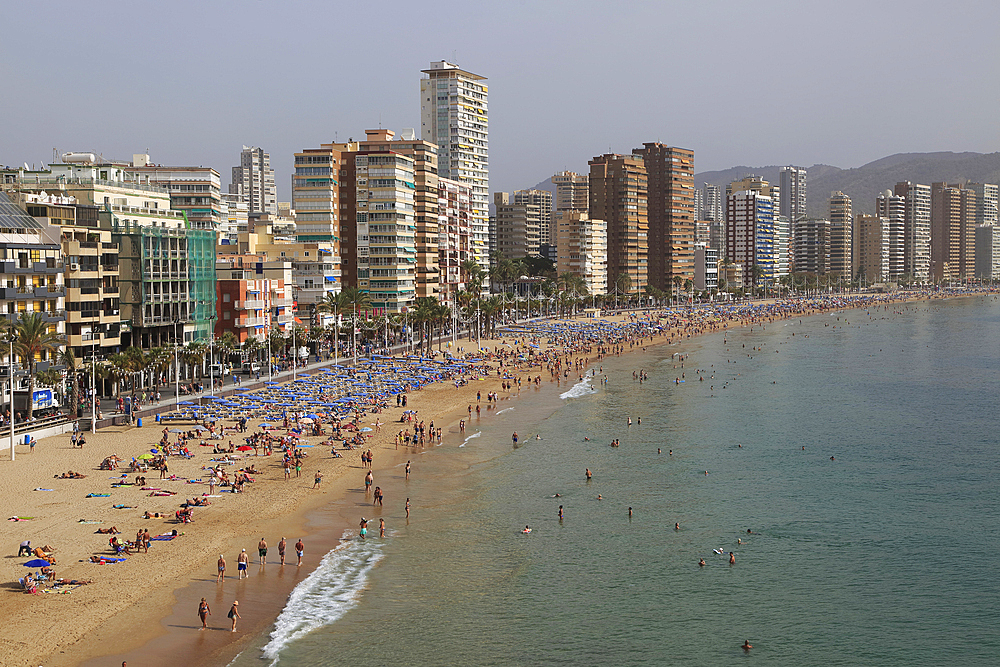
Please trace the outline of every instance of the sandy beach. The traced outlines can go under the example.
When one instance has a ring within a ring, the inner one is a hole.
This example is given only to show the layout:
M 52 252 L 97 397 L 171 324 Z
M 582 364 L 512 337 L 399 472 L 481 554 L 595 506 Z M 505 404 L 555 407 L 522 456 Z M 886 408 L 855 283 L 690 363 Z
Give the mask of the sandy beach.
M 155 496 L 134 486 L 111 488 L 123 471 L 98 470 L 99 463 L 113 453 L 127 460 L 154 447 L 163 429 L 152 423 L 141 428 L 114 427 L 88 437 L 84 449 L 72 448 L 69 434 L 41 440 L 32 453 L 20 446 L 16 463 L 0 463 L 0 485 L 9 517 L 31 517 L 0 525 L 5 552 L 3 563 L 4 594 L 0 608 L 8 622 L 0 647 L 0 663 L 13 666 L 111 664 L 94 658 L 143 650 L 143 664 L 225 664 L 255 635 L 268 630 L 289 592 L 339 540 L 346 529 L 357 531 L 357 519 L 366 504 L 360 451 L 345 452 L 343 458 L 333 458 L 326 447 L 311 448 L 300 477 L 285 481 L 280 456 L 246 456 L 229 469 L 254 464 L 260 473 L 244 494 L 223 493 L 206 508 L 196 508 L 192 524 L 175 523 L 172 516 L 184 499 L 207 494 L 207 486 L 186 482 L 203 476 L 212 448 L 194 446 L 194 458 L 169 457 L 169 467 L 178 480 L 160 480 L 155 472 L 146 474 L 148 486 L 177 492 L 175 496 Z M 417 410 L 418 419 L 445 429 L 444 444 L 455 438 L 457 422 L 476 401 L 476 393 L 499 392 L 501 399 L 508 395 L 494 369 L 492 376 L 460 387 L 444 381 L 410 393 L 407 409 Z M 677 341 L 716 331 L 865 304 L 804 302 L 798 307 L 762 309 L 729 319 L 690 313 L 655 319 L 662 328 L 660 335 L 643 338 L 642 345 Z M 402 505 L 399 489 L 400 467 L 420 449 L 396 446 L 396 432 L 409 425 L 398 423 L 404 408 L 394 406 L 365 420 L 383 422 L 380 434 L 373 431 L 367 445 L 374 451 L 373 473 L 377 482 L 386 479 L 387 504 Z M 516 375 L 538 375 L 552 359 L 596 358 L 596 351 L 574 354 L 563 351 L 546 354 L 546 340 L 510 337 L 481 341 L 482 347 L 500 352 L 490 363 Z M 87 585 L 62 587 L 53 592 L 24 593 L 17 579 L 29 571 L 15 554 L 21 541 L 54 547 L 56 577 L 94 581 Z M 109 535 L 94 532 L 114 526 L 121 531 L 120 539 L 135 539 L 136 531 L 147 528 L 153 536 L 178 530 L 172 541 L 153 541 L 148 553 L 133 554 L 118 564 L 98 564 L 87 561 L 94 554 L 110 556 Z M 213 609 L 210 625 L 228 631 L 199 633 L 196 612 L 198 598 L 207 597 Z M 236 558 L 244 547 L 250 556 L 253 584 L 236 581 Z M 226 613 L 235 596 L 242 596 L 240 632 L 229 634 Z M 185 660 L 172 652 L 178 633 L 202 635 L 184 647 Z M 269 546 L 265 577 L 257 562 L 257 542 L 263 535 Z M 293 544 L 300 536 L 307 545 L 303 567 L 295 568 Z M 221 553 L 228 562 L 226 583 L 216 585 L 216 562 Z M 277 541 L 286 536 L 289 555 L 283 568 L 277 562 Z M 626 313 L 606 320 L 622 325 L 644 319 L 648 315 Z M 880 307 L 929 295 L 900 295 L 877 302 Z M 54 479 L 69 469 L 87 475 L 82 479 Z M 312 489 L 315 470 L 323 471 L 322 488 Z M 146 512 L 166 514 L 169 519 L 142 519 Z M 243 436 L 225 437 L 240 445 Z M 377 523 L 368 530 L 377 535 Z

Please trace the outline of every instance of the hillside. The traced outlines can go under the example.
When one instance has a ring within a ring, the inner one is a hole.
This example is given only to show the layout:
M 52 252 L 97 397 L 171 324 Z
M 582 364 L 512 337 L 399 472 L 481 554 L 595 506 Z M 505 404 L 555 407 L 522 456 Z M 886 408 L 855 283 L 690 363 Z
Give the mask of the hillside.
M 808 167 L 808 210 L 811 217 L 823 217 L 827 216 L 827 200 L 832 191 L 840 190 L 851 196 L 854 212 L 873 213 L 875 199 L 879 192 L 893 187 L 895 183 L 907 180 L 928 185 L 934 182 L 977 182 L 1000 183 L 1000 154 L 936 152 L 898 154 L 879 159 L 857 168 L 846 169 L 819 164 Z M 773 183 L 778 183 L 781 164 L 762 167 L 739 166 L 724 170 L 697 173 L 694 181 L 699 188 L 704 182 L 718 185 L 724 190 L 729 183 L 751 173 L 760 176 Z

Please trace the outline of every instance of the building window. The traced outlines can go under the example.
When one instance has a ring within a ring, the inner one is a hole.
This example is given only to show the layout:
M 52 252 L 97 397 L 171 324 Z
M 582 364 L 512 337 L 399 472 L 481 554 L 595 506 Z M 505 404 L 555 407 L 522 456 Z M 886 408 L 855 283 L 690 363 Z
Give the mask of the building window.
M 223 302 L 228 304 L 231 300 L 231 295 L 228 293 L 224 293 L 223 296 Z

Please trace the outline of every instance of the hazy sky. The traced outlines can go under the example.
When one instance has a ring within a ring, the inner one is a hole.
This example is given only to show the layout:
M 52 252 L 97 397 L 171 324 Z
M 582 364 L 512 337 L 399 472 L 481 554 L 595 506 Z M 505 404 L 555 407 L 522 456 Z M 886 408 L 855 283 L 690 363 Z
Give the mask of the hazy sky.
M 325 142 L 363 136 L 365 128 L 419 128 L 419 77 L 431 61 L 445 59 L 489 78 L 490 191 L 526 188 L 564 169 L 587 171 L 587 159 L 609 151 L 626 152 L 651 140 L 695 150 L 697 171 L 774 164 L 857 166 L 892 153 L 946 150 L 989 152 L 1000 150 L 1000 1 L 888 1 L 578 0 L 311 2 L 297 0 L 74 2 L 4 2 L 0 100 L 0 165 L 49 162 L 53 151 L 96 151 L 108 158 L 126 160 L 147 149 L 158 164 L 215 166 L 227 187 L 242 144 L 261 146 L 270 153 L 282 201 L 289 198 L 293 152 Z

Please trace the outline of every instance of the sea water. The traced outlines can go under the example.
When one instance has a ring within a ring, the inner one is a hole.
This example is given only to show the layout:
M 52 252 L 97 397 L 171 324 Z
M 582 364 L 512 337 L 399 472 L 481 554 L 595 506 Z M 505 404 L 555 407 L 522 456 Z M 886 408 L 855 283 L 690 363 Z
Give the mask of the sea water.
M 1000 535 L 998 400 L 1000 393 L 1000 305 L 989 297 L 835 313 L 718 334 L 596 362 L 599 377 L 553 384 L 544 373 L 540 390 L 524 383 L 520 395 L 471 419 L 465 433 L 451 428 L 442 445 L 414 455 L 413 475 L 400 486 L 413 508 L 407 522 L 401 497 L 390 497 L 382 513 L 390 530 L 387 539 L 347 540 L 295 592 L 271 634 L 243 652 L 234 664 L 351 665 L 707 665 L 742 658 L 745 638 L 755 646 L 750 655 L 770 665 L 894 665 L 995 664 L 1000 586 L 995 571 Z

